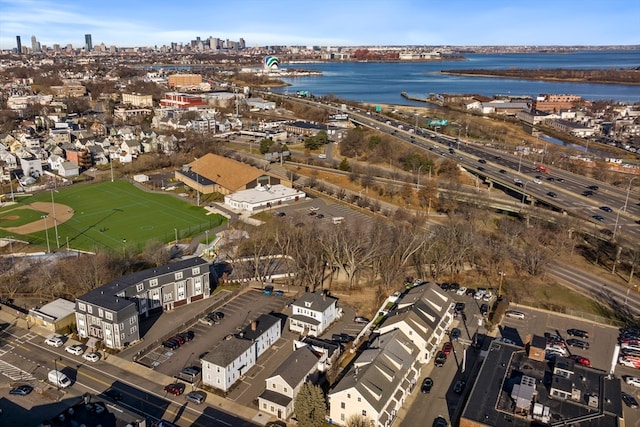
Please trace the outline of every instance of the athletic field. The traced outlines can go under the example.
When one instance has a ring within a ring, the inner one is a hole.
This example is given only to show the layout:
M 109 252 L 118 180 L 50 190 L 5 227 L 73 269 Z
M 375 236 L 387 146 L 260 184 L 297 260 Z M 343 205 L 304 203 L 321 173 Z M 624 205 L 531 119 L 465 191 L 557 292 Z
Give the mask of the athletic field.
M 47 249 L 47 234 L 50 248 L 54 250 L 59 247 L 83 250 L 93 252 L 100 248 L 143 250 L 146 241 L 173 242 L 177 238 L 181 240 L 203 233 L 222 224 L 226 218 L 215 214 L 207 215 L 208 211 L 170 195 L 144 192 L 126 181 L 106 182 L 62 188 L 54 192 L 48 191 L 33 196 L 16 199 L 20 203 L 2 207 L 0 211 L 0 237 L 12 236 Z

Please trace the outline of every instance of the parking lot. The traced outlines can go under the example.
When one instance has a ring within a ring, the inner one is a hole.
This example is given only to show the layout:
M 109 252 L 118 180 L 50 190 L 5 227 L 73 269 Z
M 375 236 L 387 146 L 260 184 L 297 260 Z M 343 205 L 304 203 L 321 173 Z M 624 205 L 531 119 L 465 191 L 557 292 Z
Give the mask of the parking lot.
M 334 203 L 328 200 L 319 198 L 315 199 L 309 199 L 290 205 L 284 205 L 273 210 L 274 215 L 278 216 L 280 220 L 290 221 L 294 224 L 303 224 L 313 222 L 328 226 L 333 226 L 333 218 L 344 218 L 344 223 L 351 224 L 368 224 L 372 221 L 371 217 L 355 210 L 346 205 L 339 203 Z

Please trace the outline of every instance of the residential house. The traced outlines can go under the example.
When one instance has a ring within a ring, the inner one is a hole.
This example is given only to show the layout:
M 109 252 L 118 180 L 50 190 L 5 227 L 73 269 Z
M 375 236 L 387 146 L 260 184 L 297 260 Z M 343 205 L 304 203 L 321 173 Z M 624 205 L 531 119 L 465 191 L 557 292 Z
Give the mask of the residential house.
M 226 392 L 255 365 L 257 358 L 270 348 L 281 337 L 281 318 L 268 314 L 263 314 L 253 321 L 242 331 L 236 335 L 231 335 L 201 359 L 203 384 L 211 386 Z
M 147 316 L 150 312 L 160 310 L 170 310 L 210 296 L 209 264 L 201 258 L 195 257 L 161 266 L 144 270 L 127 275 L 99 287 L 77 298 L 76 303 L 76 322 L 79 338 L 93 337 L 103 341 L 106 347 L 116 349 L 125 348 L 129 343 L 140 340 L 138 316 Z
M 337 299 L 330 296 L 325 292 L 318 293 L 314 292 L 307 292 L 292 303 L 292 315 L 289 321 L 289 330 L 305 335 L 317 336 L 321 336 L 330 324 L 342 316 L 342 310 L 337 307 Z
M 23 153 L 25 157 L 19 157 L 20 166 L 25 176 L 33 176 L 35 179 L 41 176 L 43 172 L 41 160 L 36 158 L 29 153 Z M 19 156 L 21 154 L 15 153 Z
M 73 162 L 68 161 L 64 161 L 61 165 L 57 172 L 60 176 L 68 178 L 76 176 L 80 175 L 79 174 L 79 168 L 77 164 Z
M 419 363 L 428 363 L 438 350 L 441 343 L 445 337 L 453 321 L 453 315 L 451 307 L 454 302 L 437 284 L 430 282 L 409 289 L 396 304 L 396 308 L 389 311 L 376 331 L 382 334 L 398 329 L 411 339 L 420 351 L 417 355 Z
M 304 383 L 308 381 L 317 382 L 318 361 L 318 357 L 310 346 L 304 346 L 294 351 L 288 358 L 283 361 L 270 377 L 266 378 L 265 383 L 265 389 L 258 397 L 258 406 L 259 410 L 275 416 L 279 419 L 287 420 L 294 412 L 294 400 Z
M 351 416 L 362 416 L 371 426 L 387 427 L 393 424 L 398 412 L 420 377 L 421 365 L 417 359 L 419 351 L 412 339 L 399 330 L 392 331 L 375 337 L 368 346 L 352 364 L 347 372 L 328 395 L 330 410 L 330 423 L 344 426 Z

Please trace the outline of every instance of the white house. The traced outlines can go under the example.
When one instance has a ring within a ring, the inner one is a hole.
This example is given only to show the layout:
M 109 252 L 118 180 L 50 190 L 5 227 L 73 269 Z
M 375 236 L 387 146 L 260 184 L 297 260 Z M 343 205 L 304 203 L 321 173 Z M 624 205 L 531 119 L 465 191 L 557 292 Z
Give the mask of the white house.
M 396 308 L 389 311 L 381 324 L 376 331 L 382 334 L 398 329 L 411 339 L 420 351 L 417 356 L 420 363 L 428 363 L 438 350 L 440 345 L 453 321 L 453 314 L 451 308 L 453 301 L 436 283 L 426 283 L 409 290 L 396 304 Z
M 421 366 L 417 359 L 419 350 L 410 338 L 400 330 L 395 330 L 385 334 L 377 336 L 352 364 L 348 371 L 328 395 L 331 423 L 344 426 L 351 416 L 360 416 L 367 420 L 369 425 L 379 427 L 387 427 L 393 424 L 398 412 L 420 377 Z
M 243 338 L 249 340 L 254 343 L 255 355 L 256 360 L 267 350 L 281 337 L 282 323 L 280 318 L 269 314 L 261 314 L 258 318 L 251 322 L 249 326 L 242 331 L 239 335 Z
M 58 169 L 58 173 L 59 175 L 67 178 L 77 176 L 79 175 L 79 168 L 77 164 L 73 162 L 69 161 L 64 161 L 60 166 Z
M 254 366 L 256 361 L 254 345 L 251 341 L 232 336 L 232 338 L 223 341 L 216 347 L 201 359 L 202 375 L 202 384 L 210 386 L 219 389 L 225 392 L 229 390 L 233 384 L 246 374 L 249 369 Z
M 265 389 L 258 398 L 258 404 L 259 410 L 275 416 L 279 419 L 287 420 L 293 413 L 294 409 L 294 400 L 299 391 L 302 386 L 308 379 L 313 381 L 315 379 L 313 374 L 317 372 L 318 360 L 317 356 L 309 346 L 305 346 L 296 350 L 284 361 L 280 365 L 271 376 L 265 380 Z
M 216 347 L 201 359 L 203 384 L 214 387 L 226 392 L 232 385 L 246 374 L 255 365 L 257 358 L 270 348 L 281 337 L 281 318 L 268 314 L 264 314 L 251 322 L 249 326 L 235 336 L 223 341 Z
M 330 324 L 342 316 L 342 310 L 337 307 L 337 299 L 327 295 L 326 292 L 320 293 L 313 293 L 307 292 L 292 304 L 293 313 L 289 321 L 289 329 L 294 332 L 298 332 L 305 335 L 320 336 Z

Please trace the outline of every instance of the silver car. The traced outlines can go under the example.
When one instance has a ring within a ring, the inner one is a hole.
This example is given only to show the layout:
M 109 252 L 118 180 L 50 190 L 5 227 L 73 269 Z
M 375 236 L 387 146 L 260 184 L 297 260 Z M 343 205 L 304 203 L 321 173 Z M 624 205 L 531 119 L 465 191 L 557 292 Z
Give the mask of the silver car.
M 185 395 L 185 399 L 190 402 L 197 404 L 201 404 L 205 402 L 206 398 L 206 393 L 201 391 L 193 391 L 191 392 L 190 392 Z
M 510 318 L 521 319 L 525 319 L 525 313 L 519 311 L 513 310 L 508 310 L 505 312 L 505 316 Z

